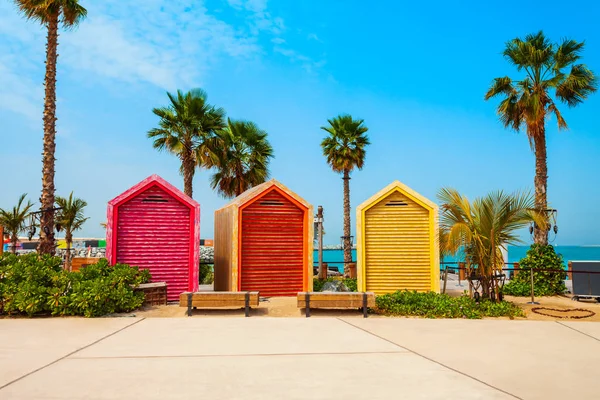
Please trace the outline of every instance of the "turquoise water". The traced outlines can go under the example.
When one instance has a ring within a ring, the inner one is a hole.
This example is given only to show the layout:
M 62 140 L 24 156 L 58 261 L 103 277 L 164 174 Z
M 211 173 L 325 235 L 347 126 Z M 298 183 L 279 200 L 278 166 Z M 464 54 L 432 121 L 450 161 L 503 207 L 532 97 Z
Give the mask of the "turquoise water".
M 555 248 L 557 252 L 563 255 L 565 262 L 575 260 L 600 260 L 600 246 L 556 246 Z M 341 272 L 343 269 L 343 251 L 338 249 L 339 250 L 323 250 L 323 261 L 329 264 L 329 266 L 336 266 Z M 517 262 L 525 256 L 526 252 L 529 248 L 528 246 L 509 246 L 508 255 L 508 262 Z M 454 262 L 460 260 L 453 258 L 445 258 L 444 262 Z M 315 250 L 314 259 L 315 265 L 318 260 L 318 252 Z M 353 261 L 356 261 L 356 250 L 352 250 Z

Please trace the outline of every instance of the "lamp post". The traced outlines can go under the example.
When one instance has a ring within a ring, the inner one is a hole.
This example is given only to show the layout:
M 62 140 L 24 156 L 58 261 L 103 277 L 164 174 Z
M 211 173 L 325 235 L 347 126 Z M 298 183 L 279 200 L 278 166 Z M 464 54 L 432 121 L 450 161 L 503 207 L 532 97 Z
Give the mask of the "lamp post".
M 30 219 L 30 224 L 26 228 L 28 233 L 28 237 L 30 242 L 37 231 L 37 227 L 40 221 L 41 217 L 44 213 L 55 213 L 63 209 L 62 207 L 54 207 L 50 208 L 44 209 L 30 213 L 29 217 Z M 63 229 L 60 223 L 56 223 L 55 226 L 56 231 L 59 232 Z M 44 227 L 44 232 L 47 236 L 50 232 L 48 227 Z
M 548 222 L 547 231 L 553 231 L 555 236 L 552 242 L 556 239 L 556 236 L 558 232 L 557 219 L 557 209 L 546 209 L 542 210 L 546 215 L 546 219 Z M 530 235 L 533 239 L 535 229 L 538 226 L 534 223 L 532 223 L 529 228 Z
M 318 274 L 319 278 L 323 278 L 326 274 L 324 276 L 323 265 L 323 223 L 324 219 L 323 212 L 323 207 L 318 205 L 318 210 L 317 215 L 315 220 L 317 224 L 318 234 Z

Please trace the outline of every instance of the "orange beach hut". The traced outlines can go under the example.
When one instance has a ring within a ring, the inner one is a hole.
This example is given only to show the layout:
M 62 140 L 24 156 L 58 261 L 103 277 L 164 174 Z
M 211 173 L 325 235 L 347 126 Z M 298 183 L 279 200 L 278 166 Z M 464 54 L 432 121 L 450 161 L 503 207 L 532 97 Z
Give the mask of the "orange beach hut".
M 215 263 L 215 291 L 259 291 L 262 296 L 295 296 L 299 292 L 312 290 L 313 270 L 313 207 L 296 194 L 276 180 L 271 180 L 248 190 L 225 206 L 215 212 L 215 236 L 214 241 Z

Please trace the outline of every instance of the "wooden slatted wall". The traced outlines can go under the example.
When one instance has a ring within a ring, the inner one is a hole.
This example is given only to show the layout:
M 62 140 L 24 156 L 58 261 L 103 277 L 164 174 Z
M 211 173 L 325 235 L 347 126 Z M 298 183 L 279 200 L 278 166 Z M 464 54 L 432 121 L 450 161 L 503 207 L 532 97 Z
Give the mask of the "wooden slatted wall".
M 275 190 L 271 190 L 256 200 L 241 211 L 241 261 L 240 265 L 241 275 L 240 279 L 242 291 L 260 291 L 261 296 L 294 296 L 303 289 L 304 267 L 305 263 L 304 216 L 305 211 Z
M 367 210 L 365 214 L 365 268 L 366 290 L 381 294 L 388 293 L 404 289 L 422 291 L 432 290 L 431 284 L 432 264 L 432 242 L 430 224 L 430 211 L 397 191 L 395 191 Z
M 190 252 L 192 248 L 190 244 L 191 233 L 190 224 L 190 209 L 185 205 L 157 186 L 153 186 L 118 207 L 117 236 L 117 255 L 116 262 L 128 264 L 150 270 L 154 282 L 163 281 L 167 283 L 168 301 L 178 300 L 179 294 L 188 290 Z

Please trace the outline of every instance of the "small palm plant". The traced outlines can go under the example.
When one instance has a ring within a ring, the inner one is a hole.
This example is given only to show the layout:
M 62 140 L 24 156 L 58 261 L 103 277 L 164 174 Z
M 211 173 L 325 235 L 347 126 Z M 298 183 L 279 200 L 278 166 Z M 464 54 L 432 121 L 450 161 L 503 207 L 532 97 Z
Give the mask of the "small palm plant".
M 56 203 L 60 210 L 57 216 L 57 224 L 60 224 L 65 231 L 66 252 L 65 265 L 66 269 L 71 270 L 71 247 L 73 240 L 73 232 L 81 229 L 83 225 L 89 218 L 84 217 L 84 210 L 87 205 L 87 202 L 81 199 L 73 197 L 73 192 L 71 192 L 68 198 L 57 196 Z
M 545 220 L 544 213 L 536 210 L 534 198 L 528 193 L 518 193 L 508 194 L 501 191 L 493 192 L 482 198 L 478 198 L 471 202 L 457 191 L 449 188 L 444 188 L 439 192 L 438 197 L 441 202 L 440 236 L 441 240 L 440 247 L 453 254 L 461 250 L 465 254 L 467 270 L 477 271 L 477 275 L 480 280 L 484 297 L 498 298 L 499 291 L 492 274 L 502 270 L 504 263 L 502 249 L 506 246 L 522 243 L 518 235 L 518 231 L 526 227 L 532 222 L 545 226 Z
M 193 194 L 193 178 L 195 174 L 196 167 L 209 167 L 213 149 L 209 144 L 214 143 L 215 132 L 225 127 L 224 122 L 224 109 L 214 107 L 207 103 L 207 93 L 201 89 L 193 89 L 186 93 L 178 90 L 176 94 L 167 93 L 170 102 L 168 106 L 153 109 L 153 113 L 160 118 L 159 127 L 150 130 L 146 136 L 154 140 L 153 147 L 161 151 L 165 150 L 178 157 L 181 162 L 180 171 L 184 179 L 184 192 L 191 198 Z
M 535 207 L 541 211 L 547 209 L 547 163 L 545 123 L 552 114 L 556 117 L 559 129 L 567 129 L 567 124 L 557 106 L 557 100 L 571 107 L 579 105 L 592 93 L 596 91 L 597 81 L 592 71 L 584 64 L 580 64 L 581 54 L 584 48 L 584 43 L 566 39 L 559 44 L 552 43 L 541 31 L 536 34 L 527 35 L 524 39 L 516 38 L 508 42 L 504 51 L 504 57 L 520 72 L 525 72 L 521 80 L 514 80 L 507 76 L 495 78 L 485 96 L 486 101 L 499 95 L 503 99 L 496 109 L 504 126 L 519 131 L 524 125 L 532 149 L 535 154 Z M 534 235 L 535 244 L 548 245 L 548 230 L 536 225 Z
M 68 29 L 76 27 L 87 15 L 87 10 L 79 4 L 79 0 L 13 0 L 27 19 L 38 22 L 47 29 L 46 57 L 45 66 L 46 70 L 44 79 L 45 93 L 43 119 L 44 130 L 42 158 L 43 162 L 42 179 L 42 192 L 40 200 L 42 210 L 49 210 L 53 208 L 55 200 L 55 186 L 54 181 L 55 177 L 56 123 L 56 75 L 57 71 L 59 24 Z M 54 212 L 43 212 L 40 219 L 41 230 L 41 239 L 38 251 L 43 254 L 54 254 L 55 247 L 54 240 Z
M 364 124 L 364 120 L 358 119 L 354 119 L 349 115 L 340 115 L 327 121 L 329 125 L 321 128 L 330 134 L 323 139 L 321 145 L 323 153 L 334 172 L 342 173 L 344 198 L 343 202 L 344 228 L 343 246 L 345 267 L 345 274 L 348 273 L 346 266 L 352 262 L 351 244 L 350 237 L 351 230 L 350 227 L 350 188 L 349 183 L 350 177 L 350 173 L 356 168 L 360 170 L 363 168 L 366 154 L 365 148 L 370 144 L 367 134 L 368 129 Z
M 9 234 L 12 249 L 12 253 L 16 254 L 19 233 L 25 230 L 26 226 L 26 222 L 33 204 L 29 201 L 24 204 L 25 199 L 27 195 L 23 193 L 19 198 L 17 205 L 11 209 L 0 209 L 0 223 L 4 228 L 5 232 Z
M 217 132 L 217 142 L 214 147 L 221 149 L 215 152 L 211 164 L 216 170 L 211 179 L 211 187 L 227 198 L 238 196 L 248 189 L 264 182 L 269 178 L 268 164 L 273 156 L 273 150 L 267 138 L 267 133 L 259 128 L 256 124 L 246 121 L 235 121 L 228 118 L 227 127 Z

